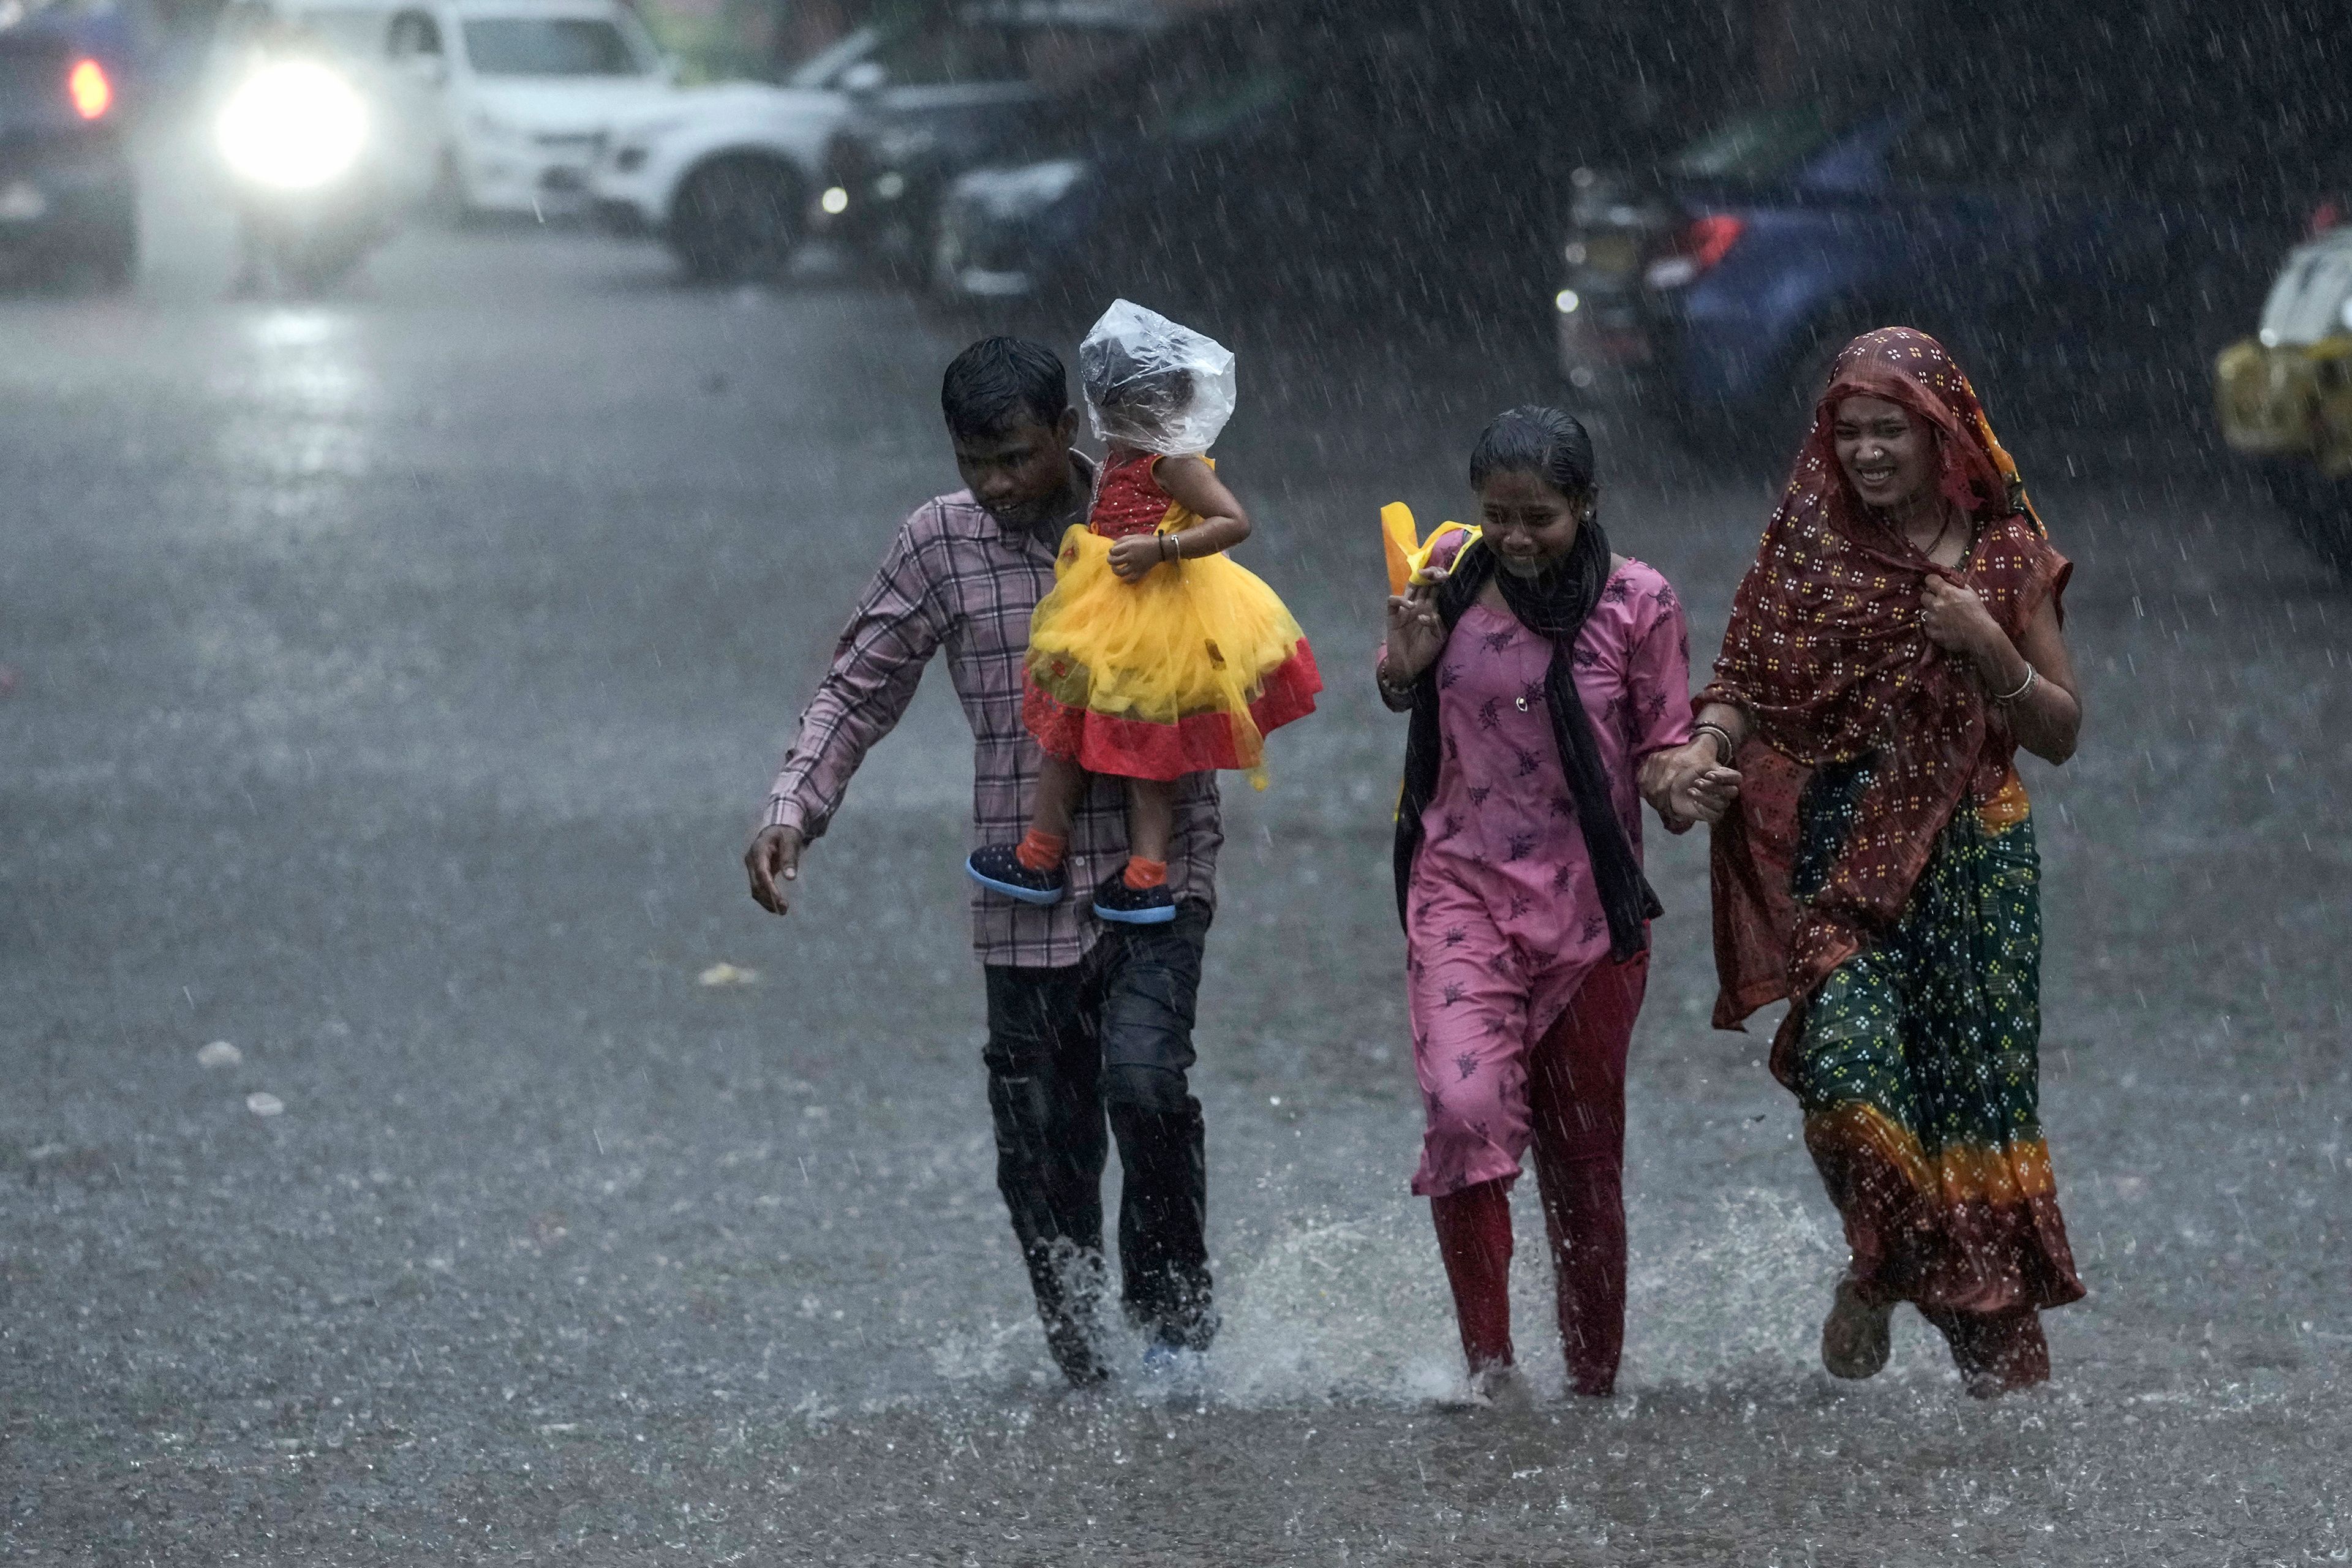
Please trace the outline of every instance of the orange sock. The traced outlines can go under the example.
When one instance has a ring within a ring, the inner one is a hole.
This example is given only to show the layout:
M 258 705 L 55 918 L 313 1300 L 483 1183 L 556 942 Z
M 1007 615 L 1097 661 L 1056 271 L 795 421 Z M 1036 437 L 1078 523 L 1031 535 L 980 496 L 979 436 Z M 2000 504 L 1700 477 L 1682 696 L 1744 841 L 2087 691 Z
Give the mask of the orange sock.
M 1124 885 L 1131 890 L 1141 891 L 1165 885 L 1167 880 L 1167 865 L 1165 861 L 1148 859 L 1131 855 L 1123 877 Z
M 1050 834 L 1033 828 L 1028 830 L 1015 849 L 1016 859 L 1026 868 L 1038 871 L 1052 870 L 1063 862 L 1066 847 L 1066 837 Z

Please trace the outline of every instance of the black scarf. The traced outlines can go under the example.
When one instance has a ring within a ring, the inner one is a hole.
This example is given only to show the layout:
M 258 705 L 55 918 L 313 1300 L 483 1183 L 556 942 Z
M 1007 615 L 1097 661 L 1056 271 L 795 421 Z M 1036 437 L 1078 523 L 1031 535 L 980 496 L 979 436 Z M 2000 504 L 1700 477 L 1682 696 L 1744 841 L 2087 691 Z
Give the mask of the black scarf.
M 1496 553 L 1481 542 L 1461 551 L 1433 601 L 1448 635 L 1491 579 L 1516 619 L 1553 645 L 1544 688 L 1551 726 L 1610 928 L 1612 958 L 1621 963 L 1646 948 L 1645 921 L 1663 912 L 1620 824 L 1589 720 L 1574 685 L 1572 650 L 1581 627 L 1600 599 L 1610 574 L 1611 550 L 1598 521 L 1586 520 L 1565 560 L 1529 579 L 1499 570 Z M 1394 878 L 1401 921 L 1405 916 L 1412 868 L 1423 836 L 1423 816 L 1436 790 L 1442 760 L 1437 671 L 1442 654 L 1414 684 L 1402 787 L 1395 826 Z

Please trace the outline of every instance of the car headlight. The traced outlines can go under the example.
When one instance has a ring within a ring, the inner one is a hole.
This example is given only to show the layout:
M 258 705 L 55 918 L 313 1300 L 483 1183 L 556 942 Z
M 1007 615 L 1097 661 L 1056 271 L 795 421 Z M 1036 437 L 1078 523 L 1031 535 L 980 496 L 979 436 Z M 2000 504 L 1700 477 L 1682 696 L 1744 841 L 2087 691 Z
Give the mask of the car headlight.
M 343 177 L 357 162 L 367 136 L 367 111 L 362 98 L 343 76 L 320 63 L 297 60 L 264 66 L 240 82 L 224 105 L 215 128 L 218 149 L 235 174 L 260 184 L 289 191 L 316 188 Z
M 1064 198 L 1087 174 L 1087 165 L 1078 160 L 1055 160 L 1014 169 L 974 171 L 958 181 L 957 192 L 990 219 L 1001 222 L 1016 221 L 1040 214 Z
M 651 144 L 674 133 L 687 123 L 685 116 L 667 116 L 648 121 L 633 122 L 623 128 L 621 134 L 627 142 L 641 149 L 649 148 Z

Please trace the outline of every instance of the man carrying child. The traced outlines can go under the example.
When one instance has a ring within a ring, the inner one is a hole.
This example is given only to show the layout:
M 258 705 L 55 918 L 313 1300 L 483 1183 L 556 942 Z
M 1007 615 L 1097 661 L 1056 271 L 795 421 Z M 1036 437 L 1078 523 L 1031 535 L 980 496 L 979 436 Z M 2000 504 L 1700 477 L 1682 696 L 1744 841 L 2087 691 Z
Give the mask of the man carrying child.
M 998 1180 L 1032 1279 L 1050 1349 L 1068 1379 L 1083 1386 L 1108 1376 L 1094 1317 L 1103 1265 L 1101 1181 L 1109 1135 L 1117 1137 L 1124 1175 L 1118 1222 L 1123 1303 L 1154 1364 L 1205 1349 L 1217 1327 L 1204 1245 L 1205 1182 L 1202 1110 L 1188 1087 L 1195 1004 L 1222 835 L 1213 773 L 1187 776 L 1177 799 L 1167 876 L 1178 916 L 1168 923 L 1104 927 L 1083 898 L 1035 906 L 976 888 L 971 913 L 987 991 L 989 1094 L 998 1150 Z M 784 915 L 803 849 L 825 830 L 863 757 L 900 719 L 931 656 L 943 648 L 974 740 L 974 842 L 1017 838 L 1031 815 L 1041 752 L 1023 723 L 1023 668 L 1034 605 L 1052 586 L 1063 531 L 1087 518 L 1094 465 L 1069 447 L 1076 425 L 1062 362 L 1049 348 L 1000 336 L 971 344 L 945 372 L 942 406 L 964 489 L 924 503 L 903 524 L 853 613 L 770 793 L 761 826 L 745 855 L 753 900 Z M 1072 885 L 1090 889 L 1128 863 L 1127 811 L 1120 780 L 1093 780 L 1074 816 L 1066 851 Z

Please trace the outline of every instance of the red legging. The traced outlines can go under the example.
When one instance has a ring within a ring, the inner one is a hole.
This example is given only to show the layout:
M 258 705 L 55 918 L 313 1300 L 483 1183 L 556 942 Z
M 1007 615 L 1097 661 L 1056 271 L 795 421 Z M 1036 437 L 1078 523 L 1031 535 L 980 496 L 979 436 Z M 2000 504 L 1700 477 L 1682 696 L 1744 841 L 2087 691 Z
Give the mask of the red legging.
M 1580 1394 L 1611 1394 L 1622 1345 L 1627 1252 L 1622 1192 L 1625 1070 L 1630 1037 L 1643 999 L 1648 962 L 1645 952 L 1622 964 L 1603 962 L 1583 983 L 1568 1010 L 1529 1054 L 1528 1075 L 1536 1172 L 1555 1269 L 1557 1310 L 1571 1387 Z M 1432 1212 L 1471 1371 L 1513 1363 L 1507 1281 L 1513 1247 L 1507 1176 L 1432 1199 Z

